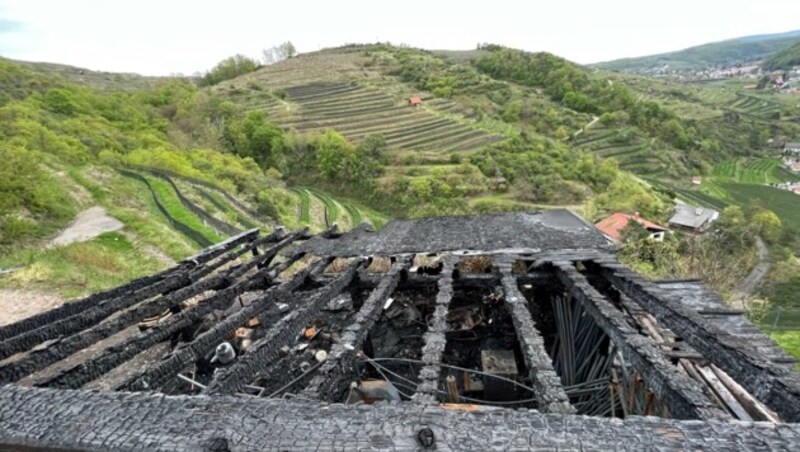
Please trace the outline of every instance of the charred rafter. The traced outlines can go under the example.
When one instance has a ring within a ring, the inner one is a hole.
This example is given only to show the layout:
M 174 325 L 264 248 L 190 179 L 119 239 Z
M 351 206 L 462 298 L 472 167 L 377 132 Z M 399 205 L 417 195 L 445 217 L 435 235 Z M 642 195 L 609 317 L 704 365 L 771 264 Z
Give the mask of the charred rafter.
M 454 280 L 458 276 L 456 266 L 459 260 L 457 256 L 451 255 L 446 258 L 437 285 L 437 292 L 434 312 L 429 323 L 428 331 L 423 335 L 424 343 L 422 360 L 425 364 L 420 371 L 418 378 L 420 382 L 414 397 L 418 400 L 436 400 L 436 396 L 439 390 L 438 385 L 441 369 L 442 357 L 446 346 L 447 316 L 454 291 Z
M 67 337 L 43 348 L 31 351 L 24 358 L 0 367 L 0 382 L 12 382 L 41 369 L 121 330 L 144 319 L 178 307 L 183 301 L 209 290 L 223 289 L 248 269 L 253 267 L 253 262 L 241 267 L 235 267 L 217 275 L 203 279 L 169 294 L 161 296 L 138 307 L 129 309 L 114 318 Z M 274 257 L 276 253 L 296 239 L 303 237 L 304 231 L 291 235 L 262 254 L 254 258 L 255 264 L 260 266 L 264 262 Z M 239 251 L 230 253 L 224 258 L 228 262 L 251 250 L 256 250 L 258 245 L 269 242 L 285 235 L 281 233 L 268 235 L 252 243 Z M 71 319 L 75 322 L 85 323 L 87 319 L 83 315 Z M 277 273 L 269 276 L 274 277 Z
M 215 310 L 225 309 L 232 304 L 236 297 L 248 291 L 270 285 L 272 278 L 272 269 L 265 268 L 257 271 L 245 279 L 234 283 L 229 287 L 217 292 L 208 299 L 173 316 L 165 323 L 157 326 L 133 338 L 126 344 L 109 348 L 96 358 L 71 368 L 46 381 L 41 385 L 71 388 L 76 388 L 100 376 L 134 356 L 138 353 L 184 329 Z M 273 253 L 264 253 L 235 268 L 229 278 L 234 280 L 254 269 L 267 260 L 272 258 Z M 279 242 L 276 246 L 286 246 L 292 241 L 305 235 L 305 231 L 300 231 Z
M 130 390 L 156 388 L 175 376 L 181 369 L 195 362 L 232 334 L 239 327 L 244 325 L 250 319 L 255 317 L 262 321 L 261 315 L 276 302 L 290 296 L 292 292 L 302 285 L 311 271 L 319 266 L 324 266 L 328 260 L 322 260 L 294 275 L 290 280 L 268 289 L 261 298 L 255 301 L 219 323 L 209 330 L 201 334 L 190 343 L 174 350 L 170 357 L 166 359 L 133 381 L 123 384 L 124 388 Z M 271 270 L 269 276 L 273 278 L 302 257 L 302 252 L 294 255 Z
M 398 283 L 404 276 L 410 264 L 410 257 L 405 257 L 396 261 L 378 286 L 373 290 L 356 315 L 354 323 L 347 327 L 341 336 L 339 343 L 333 346 L 327 360 L 317 372 L 308 385 L 303 394 L 308 397 L 324 399 L 331 401 L 347 378 L 352 376 L 351 364 L 355 356 L 356 350 L 361 347 L 369 331 L 378 320 L 385 302 L 393 293 Z
M 532 387 L 537 391 L 534 395 L 537 401 L 538 409 L 543 412 L 572 413 L 576 410 L 570 404 L 569 399 L 553 366 L 552 360 L 546 350 L 544 341 L 526 305 L 527 301 L 520 291 L 518 279 L 511 273 L 513 259 L 495 260 L 502 274 L 502 286 L 506 301 L 509 305 L 514 326 L 532 382 Z
M 13 324 L 0 327 L 0 340 L 5 340 L 37 329 L 62 319 L 73 316 L 96 306 L 106 301 L 131 295 L 140 290 L 203 265 L 207 262 L 243 243 L 250 242 L 258 236 L 258 229 L 253 229 L 228 239 L 196 255 L 182 261 L 177 265 L 156 274 L 140 278 L 112 289 L 94 294 L 79 300 L 67 303 L 57 308 L 35 315 Z M 5 348 L 4 343 L 0 348 Z
M 654 316 L 665 326 L 676 333 L 707 359 L 733 378 L 754 396 L 786 420 L 792 422 L 800 422 L 800 376 L 791 370 L 774 365 L 749 349 L 748 344 L 733 336 L 712 326 L 699 315 L 665 294 L 657 287 L 616 262 L 600 262 L 602 275 L 619 290 L 640 305 Z
M 258 372 L 267 368 L 281 353 L 280 348 L 296 338 L 299 330 L 308 324 L 312 317 L 318 314 L 321 308 L 350 284 L 364 260 L 356 258 L 350 265 L 348 270 L 329 284 L 309 294 L 293 294 L 293 298 L 308 297 L 308 301 L 301 304 L 269 329 L 264 337 L 253 343 L 245 354 L 240 357 L 229 367 L 222 369 L 203 392 L 210 394 L 230 394 L 240 391 L 251 381 L 255 378 Z
M 130 294 L 104 301 L 95 306 L 68 317 L 51 322 L 4 341 L 0 350 L 0 360 L 53 338 L 69 336 L 96 324 L 115 313 L 128 308 L 142 301 L 186 287 L 195 286 L 173 298 L 185 299 L 197 294 L 197 288 L 202 286 L 204 291 L 216 287 L 225 282 L 204 282 L 198 285 L 195 284 L 209 273 L 245 253 L 250 249 L 255 248 L 256 243 L 229 254 L 217 262 L 202 263 L 199 267 L 173 274 L 163 280 L 149 286 L 144 287 Z M 307 232 L 301 231 L 291 235 L 270 250 L 272 256 L 292 241 L 304 236 Z M 231 281 L 241 274 L 240 269 L 232 269 L 226 277 Z M 237 240 L 217 249 L 220 254 L 237 245 Z M 107 326 L 102 330 L 112 333 L 118 330 Z M 273 240 L 277 235 L 264 236 L 264 241 Z M 262 262 L 270 257 L 259 256 Z M 118 321 L 113 325 L 121 325 Z
M 590 284 L 584 276 L 577 271 L 571 262 L 554 262 L 557 276 L 572 296 L 580 300 L 598 324 L 614 343 L 629 363 L 642 375 L 658 397 L 664 401 L 674 418 L 693 419 L 730 418 L 727 414 L 719 409 L 703 392 L 698 383 L 682 373 L 666 359 L 659 347 L 649 338 L 640 334 L 628 324 L 624 315 Z

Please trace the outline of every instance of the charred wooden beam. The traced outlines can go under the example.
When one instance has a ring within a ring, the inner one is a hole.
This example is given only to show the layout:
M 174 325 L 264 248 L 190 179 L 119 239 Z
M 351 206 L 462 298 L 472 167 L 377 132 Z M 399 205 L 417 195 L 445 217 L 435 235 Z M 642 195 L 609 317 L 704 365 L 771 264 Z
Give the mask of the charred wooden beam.
M 262 297 L 219 323 L 209 330 L 201 334 L 191 342 L 173 351 L 170 357 L 162 361 L 142 375 L 138 375 L 121 385 L 128 390 L 135 390 L 159 387 L 172 378 L 185 367 L 195 362 L 231 335 L 239 327 L 246 324 L 249 319 L 255 317 L 263 320 L 259 317 L 277 301 L 290 296 L 292 292 L 302 285 L 311 271 L 319 266 L 327 265 L 327 260 L 321 260 L 315 264 L 302 270 L 296 274 L 288 281 L 268 289 Z M 303 254 L 299 253 L 294 255 L 270 271 L 272 277 L 280 273 L 301 258 Z
M 406 257 L 395 262 L 380 284 L 370 294 L 361 307 L 355 317 L 355 321 L 342 332 L 339 343 L 333 345 L 326 361 L 309 383 L 303 393 L 307 397 L 327 400 L 331 401 L 346 379 L 352 375 L 351 363 L 355 357 L 356 350 L 362 345 L 368 334 L 380 316 L 385 302 L 393 293 L 398 283 L 404 276 L 406 271 L 410 264 L 410 257 Z
M 63 336 L 71 335 L 99 322 L 120 310 L 128 308 L 144 300 L 190 285 L 192 281 L 186 273 L 170 276 L 170 277 L 153 285 L 145 287 L 127 296 L 117 298 L 103 302 L 96 306 L 88 309 L 70 317 L 51 322 L 40 327 L 9 339 L 0 344 L 0 359 L 4 359 L 14 354 L 30 349 L 40 343 Z
M 229 270 L 224 277 L 200 283 L 195 283 L 213 270 L 239 257 L 255 246 L 285 236 L 282 232 L 274 233 L 254 242 L 249 246 L 229 254 L 219 261 L 172 277 L 148 287 L 143 288 L 129 296 L 109 300 L 73 316 L 56 321 L 3 342 L 0 352 L 0 360 L 13 354 L 26 350 L 36 345 L 59 336 L 63 337 L 77 334 L 117 312 L 130 307 L 140 302 L 159 295 L 169 293 L 182 287 L 189 286 L 186 290 L 168 300 L 162 297 L 158 301 L 171 306 L 174 299 L 185 299 L 207 290 L 227 285 L 257 265 L 270 261 L 280 250 L 294 241 L 306 236 L 307 232 L 303 230 L 291 234 L 263 254 L 236 268 Z M 130 323 L 120 322 L 118 318 L 110 325 L 100 324 L 93 335 L 108 333 L 104 336 L 97 336 L 101 339 L 119 330 Z M 69 350 L 77 351 L 80 344 L 90 344 L 86 340 L 86 335 L 83 339 L 67 341 L 59 345 L 58 350 L 51 360 Z M 140 310 L 148 314 L 138 318 L 138 314 L 128 313 L 123 318 L 124 322 L 136 316 L 137 321 L 164 311 L 154 311 L 148 306 Z M 228 246 L 235 246 L 237 242 L 230 242 Z M 0 382 L 6 381 L 0 376 Z
M 800 376 L 792 370 L 774 364 L 767 359 L 759 355 L 741 339 L 717 328 L 705 320 L 701 315 L 674 299 L 654 284 L 637 275 L 623 265 L 612 262 L 599 261 L 602 274 L 615 288 L 629 297 L 658 319 L 660 323 L 671 330 L 704 356 L 709 361 L 721 369 L 758 399 L 780 415 L 786 422 L 800 422 Z
M 501 281 L 500 275 L 494 274 L 461 274 L 458 279 L 453 281 L 453 287 L 457 289 L 462 288 L 468 289 L 481 288 L 491 289 L 497 287 Z M 406 279 L 399 282 L 397 289 L 401 290 L 409 288 L 434 288 L 438 285 L 438 281 L 444 276 L 443 273 L 435 275 L 429 275 L 413 273 L 409 273 Z M 531 273 L 517 275 L 517 281 L 521 284 L 531 284 L 538 285 L 558 282 L 550 272 L 533 272 Z M 358 280 L 360 288 L 372 289 L 378 286 L 384 277 L 384 274 L 374 274 L 363 272 Z M 315 281 L 323 283 L 330 279 L 330 277 L 320 277 Z
M 226 252 L 243 243 L 251 241 L 258 235 L 258 230 L 254 229 L 233 237 L 213 247 L 164 271 L 148 276 L 140 278 L 112 289 L 94 294 L 80 300 L 68 302 L 57 308 L 38 314 L 9 325 L 0 328 L 0 340 L 5 340 L 29 332 L 65 318 L 76 315 L 105 301 L 129 295 L 176 275 L 202 265 L 217 256 Z
M 178 314 L 174 315 L 165 323 L 157 326 L 135 337 L 126 343 L 108 349 L 98 357 L 62 372 L 41 385 L 68 388 L 77 388 L 95 379 L 144 350 L 170 337 L 179 331 L 191 325 L 215 310 L 224 309 L 231 305 L 236 297 L 245 292 L 264 285 L 271 277 L 271 269 L 261 269 L 246 279 L 216 293 L 207 300 Z M 265 254 L 253 259 L 237 270 L 244 272 L 256 267 Z
M 300 329 L 308 324 L 320 311 L 322 307 L 339 294 L 351 283 L 359 268 L 364 262 L 363 258 L 352 261 L 348 270 L 329 284 L 309 294 L 293 294 L 294 297 L 309 298 L 305 306 L 298 306 L 269 329 L 264 337 L 250 345 L 246 353 L 237 359 L 231 366 L 221 369 L 217 375 L 203 392 L 209 394 L 231 394 L 243 390 L 246 385 L 255 378 L 257 373 L 268 368 L 281 354 L 281 347 L 295 340 Z
M 552 360 L 546 350 L 544 340 L 539 332 L 527 306 L 527 300 L 519 290 L 517 279 L 511 273 L 511 262 L 505 261 L 497 263 L 502 273 L 502 287 L 505 295 L 505 299 L 511 308 L 511 315 L 517 337 L 520 343 L 521 348 L 533 387 L 536 391 L 534 395 L 539 411 L 545 412 L 569 414 L 576 411 L 571 404 L 559 377 L 553 366 Z
M 243 243 L 253 241 L 259 234 L 259 229 L 252 229 L 235 236 L 230 237 L 227 239 L 210 247 L 204 249 L 197 254 L 184 259 L 180 263 L 193 263 L 199 266 L 216 258 L 233 248 Z
M 272 243 L 290 239 L 292 241 L 304 238 L 308 238 L 308 230 L 304 229 L 288 235 L 283 228 L 278 228 L 273 232 L 258 239 L 252 241 L 235 253 L 229 253 L 225 256 L 209 265 L 204 265 L 193 271 L 192 276 L 196 278 L 201 278 L 211 273 L 215 270 L 231 262 L 248 252 L 257 251 L 258 247 L 268 243 Z M 286 245 L 276 248 L 279 250 Z
M 726 419 L 730 416 L 721 410 L 705 395 L 697 382 L 681 372 L 667 360 L 657 345 L 648 337 L 642 335 L 628 324 L 624 315 L 616 307 L 594 288 L 584 276 L 578 272 L 570 262 L 553 262 L 558 278 L 572 296 L 581 301 L 588 312 L 621 352 L 626 360 L 642 375 L 655 394 L 664 401 L 673 417 L 681 419 Z
M 459 261 L 458 256 L 451 255 L 446 258 L 437 286 L 437 292 L 434 311 L 429 322 L 427 332 L 423 335 L 424 345 L 422 349 L 422 360 L 425 364 L 420 371 L 418 378 L 420 382 L 413 397 L 415 401 L 435 401 L 438 390 L 438 385 L 441 369 L 442 357 L 446 346 L 447 316 L 450 303 L 453 297 L 454 289 L 454 279 L 457 275 L 456 265 Z

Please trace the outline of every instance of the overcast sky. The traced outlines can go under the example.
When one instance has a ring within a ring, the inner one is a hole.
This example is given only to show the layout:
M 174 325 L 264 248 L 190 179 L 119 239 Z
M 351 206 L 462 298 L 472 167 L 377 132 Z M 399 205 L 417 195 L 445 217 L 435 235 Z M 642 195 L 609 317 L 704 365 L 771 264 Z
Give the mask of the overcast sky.
M 354 0 L 286 1 L 282 2 L 229 0 L 215 2 L 163 0 L 0 0 L 0 55 L 17 59 L 63 63 L 98 70 L 136 72 L 149 75 L 188 74 L 206 70 L 222 59 L 237 52 L 259 58 L 262 49 L 291 39 L 300 53 L 348 43 L 386 41 L 433 49 L 470 49 L 480 42 L 491 42 L 532 51 L 548 51 L 580 63 L 588 63 L 675 50 L 694 45 L 746 35 L 788 31 L 800 28 L 800 0 L 747 1 L 689 0 L 648 1 L 644 0 L 543 1 L 507 0 L 445 2 L 430 0 L 360 1 Z

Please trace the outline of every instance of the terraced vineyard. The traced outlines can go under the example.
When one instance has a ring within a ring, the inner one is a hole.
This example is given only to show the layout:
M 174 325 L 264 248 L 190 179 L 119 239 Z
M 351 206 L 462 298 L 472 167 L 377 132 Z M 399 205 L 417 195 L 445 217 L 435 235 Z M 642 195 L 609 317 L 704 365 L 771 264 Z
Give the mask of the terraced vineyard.
M 184 196 L 196 203 L 217 219 L 230 223 L 242 230 L 247 230 L 255 228 L 270 229 L 267 223 L 253 217 L 239 208 L 230 203 L 228 199 L 217 191 L 204 187 L 194 185 L 184 181 L 174 179 Z
M 732 110 L 753 116 L 766 117 L 776 114 L 781 110 L 782 104 L 774 101 L 768 100 L 752 95 L 740 92 L 735 96 L 737 97 L 727 103 L 726 107 Z
M 620 167 L 646 177 L 657 177 L 667 172 L 670 168 L 671 164 L 664 154 L 654 150 L 651 141 L 627 130 L 608 127 L 598 123 L 587 129 L 572 142 L 573 147 L 585 150 L 607 158 L 612 156 L 620 163 Z
M 449 101 L 432 102 L 436 107 L 409 107 L 404 100 L 395 99 L 377 89 L 364 87 L 351 83 L 334 84 L 311 84 L 286 88 L 287 100 L 292 104 L 272 102 L 266 105 L 271 120 L 285 127 L 305 132 L 330 128 L 339 132 L 353 142 L 358 143 L 368 134 L 380 132 L 384 135 L 390 148 L 400 150 L 421 150 L 445 152 L 467 151 L 476 150 L 504 139 L 504 137 L 475 128 L 442 114 L 441 111 L 455 110 L 458 105 Z M 265 104 L 248 104 L 255 108 L 263 108 Z
M 751 184 L 774 184 L 786 182 L 795 182 L 800 181 L 800 176 L 782 166 L 781 161 L 777 159 L 754 159 L 749 161 L 733 159 L 722 163 L 714 167 L 712 173 L 715 177 L 726 180 Z
M 721 183 L 722 186 L 726 191 L 731 199 L 744 206 L 751 205 L 755 205 L 765 207 L 776 213 L 784 224 L 796 226 L 800 224 L 800 197 L 794 193 L 786 190 L 782 190 L 767 186 L 735 183 Z
M 729 204 L 715 197 L 698 190 L 682 189 L 673 189 L 679 198 L 688 204 L 720 210 L 723 210 Z
M 289 190 L 297 195 L 300 201 L 298 211 L 298 222 L 320 230 L 325 229 L 336 222 L 340 230 L 349 230 L 366 221 L 379 229 L 386 223 L 387 219 L 383 216 L 373 211 L 348 200 L 336 198 L 318 189 L 306 187 L 294 187 Z

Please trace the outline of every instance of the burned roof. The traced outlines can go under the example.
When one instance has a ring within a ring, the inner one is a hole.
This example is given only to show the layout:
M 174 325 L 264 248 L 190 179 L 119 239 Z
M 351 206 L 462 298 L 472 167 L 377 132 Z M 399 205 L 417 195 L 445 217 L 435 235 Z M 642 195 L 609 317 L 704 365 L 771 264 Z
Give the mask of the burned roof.
M 800 441 L 800 381 L 792 360 L 736 310 L 694 280 L 649 282 L 618 262 L 609 243 L 581 219 L 566 211 L 395 221 L 378 233 L 362 229 L 340 235 L 334 228 L 314 237 L 306 231 L 245 232 L 163 271 L 0 328 L 0 449 L 232 450 L 433 449 L 439 450 L 580 449 L 654 448 L 796 449 Z
M 536 212 L 494 214 L 496 215 L 435 217 L 416 220 L 392 221 L 378 233 L 362 228 L 337 239 L 316 238 L 309 241 L 303 248 L 321 254 L 341 256 L 346 255 L 392 255 L 396 254 L 453 251 L 482 252 L 498 252 L 509 251 L 533 253 L 574 249 L 612 251 L 617 248 L 590 224 L 569 210 L 558 209 Z

